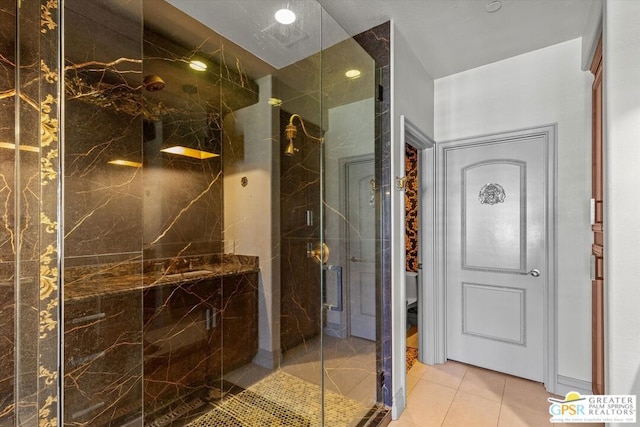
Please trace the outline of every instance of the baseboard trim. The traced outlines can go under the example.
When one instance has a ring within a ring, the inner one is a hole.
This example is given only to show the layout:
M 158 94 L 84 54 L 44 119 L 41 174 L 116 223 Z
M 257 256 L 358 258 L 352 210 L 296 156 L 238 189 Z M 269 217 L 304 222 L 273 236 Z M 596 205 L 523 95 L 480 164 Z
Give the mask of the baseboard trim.
M 401 387 L 398 391 L 393 397 L 392 406 L 391 412 L 392 420 L 398 420 L 401 414 L 404 410 L 406 406 L 404 388 Z
M 258 352 L 252 361 L 255 364 L 263 367 L 269 369 L 277 369 L 280 365 L 282 355 L 280 349 L 274 351 L 270 351 L 263 349 L 259 349 Z
M 589 382 L 561 375 L 557 375 L 557 394 L 564 396 L 571 391 L 575 391 L 583 395 L 591 395 L 592 393 L 591 386 L 593 385 Z

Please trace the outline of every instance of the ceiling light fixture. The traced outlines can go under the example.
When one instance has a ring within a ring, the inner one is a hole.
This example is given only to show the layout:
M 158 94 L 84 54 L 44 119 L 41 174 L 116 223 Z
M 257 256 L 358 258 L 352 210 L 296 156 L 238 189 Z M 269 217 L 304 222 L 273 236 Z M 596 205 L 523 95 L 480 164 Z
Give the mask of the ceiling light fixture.
M 277 22 L 286 25 L 292 24 L 296 19 L 296 16 L 294 12 L 290 10 L 287 5 L 287 8 L 284 8 L 277 11 L 276 12 L 274 16 Z
M 486 5 L 486 9 L 488 13 L 492 13 L 496 12 L 501 9 L 502 5 L 502 2 L 499 0 L 495 0 L 490 2 Z
M 347 71 L 346 70 L 345 76 L 348 78 L 354 79 L 360 77 L 361 75 L 361 71 L 356 69 L 352 69 Z
M 282 106 L 283 101 L 281 99 L 272 97 L 273 98 L 269 98 L 268 103 L 270 105 L 274 107 L 278 107 Z
M 189 64 L 190 68 L 191 68 L 197 71 L 204 71 L 207 69 L 207 65 L 203 62 L 196 60 L 191 60 Z

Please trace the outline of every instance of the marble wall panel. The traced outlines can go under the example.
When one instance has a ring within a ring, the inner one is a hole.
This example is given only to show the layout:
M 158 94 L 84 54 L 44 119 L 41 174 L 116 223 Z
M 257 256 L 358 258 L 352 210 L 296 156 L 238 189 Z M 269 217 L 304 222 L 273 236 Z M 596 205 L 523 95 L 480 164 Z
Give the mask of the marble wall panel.
M 78 0 L 66 0 L 64 38 L 65 42 L 64 87 L 65 91 L 64 200 L 65 317 L 64 322 L 64 401 L 65 417 L 59 425 L 88 426 L 118 425 L 142 415 L 142 286 L 143 276 L 143 156 L 142 37 L 141 0 L 120 5 Z M 110 292 L 112 283 L 126 279 L 133 289 L 126 297 Z M 131 162 L 126 165 L 108 163 L 117 160 Z M 80 266 L 86 268 L 85 274 L 78 274 Z M 91 288 L 93 293 L 86 295 L 83 290 Z M 102 277 L 111 278 L 106 284 Z
M 14 391 L 15 379 L 14 366 L 15 324 L 14 278 L 16 249 L 15 232 L 15 150 L 8 148 L 0 148 L 0 220 L 0 289 L 0 425 L 14 425 Z M 15 0 L 0 0 L 0 21 L 4 23 L 0 29 L 0 143 L 15 144 L 15 37 L 16 31 Z
M 376 203 L 380 206 L 376 220 L 376 224 L 380 224 L 376 237 L 380 244 L 377 251 L 376 260 L 376 291 L 377 313 L 380 313 L 377 326 L 377 335 L 378 373 L 382 375 L 382 379 L 378 385 L 378 400 L 388 406 L 392 405 L 392 395 L 387 391 L 392 390 L 391 383 L 391 336 L 392 332 L 391 323 L 391 238 L 391 187 L 392 183 L 391 170 L 391 157 L 390 75 L 390 55 L 391 51 L 390 34 L 390 23 L 386 22 L 355 36 L 354 39 L 374 58 L 376 65 L 376 83 L 381 89 L 381 97 L 378 97 L 375 108 L 376 112 L 375 153 L 376 182 L 379 187 Z
M 109 161 L 124 160 L 142 165 L 142 134 L 141 51 L 141 36 L 135 38 L 131 30 L 123 31 L 133 25 L 129 19 L 114 13 L 96 14 L 88 3 L 72 0 L 66 3 L 65 48 L 65 173 L 64 180 L 65 202 L 65 259 L 84 257 L 90 263 L 96 255 L 131 253 L 140 252 L 142 247 L 142 173 L 140 167 L 113 165 Z
M 281 300 L 280 327 L 281 347 L 284 352 L 319 334 L 322 326 L 321 275 L 321 266 L 307 255 L 308 248 L 317 246 L 320 241 L 320 147 L 318 143 L 306 137 L 298 125 L 299 131 L 295 141 L 296 151 L 293 156 L 288 156 L 281 151 L 280 189 L 281 269 Z M 283 135 L 291 113 L 282 110 L 280 116 L 280 134 Z M 320 129 L 307 121 L 305 125 L 311 136 L 320 137 Z M 312 225 L 307 225 L 307 211 L 311 212 L 314 219 Z

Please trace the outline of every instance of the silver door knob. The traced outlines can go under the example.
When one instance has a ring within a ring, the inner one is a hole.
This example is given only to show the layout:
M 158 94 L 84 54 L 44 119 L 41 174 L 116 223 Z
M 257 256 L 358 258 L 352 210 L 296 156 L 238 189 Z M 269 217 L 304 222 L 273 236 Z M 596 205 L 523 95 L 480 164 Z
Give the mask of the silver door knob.
M 536 269 L 532 269 L 531 271 L 525 273 L 521 273 L 519 274 L 526 275 L 530 275 L 533 277 L 539 277 L 541 273 L 540 270 Z

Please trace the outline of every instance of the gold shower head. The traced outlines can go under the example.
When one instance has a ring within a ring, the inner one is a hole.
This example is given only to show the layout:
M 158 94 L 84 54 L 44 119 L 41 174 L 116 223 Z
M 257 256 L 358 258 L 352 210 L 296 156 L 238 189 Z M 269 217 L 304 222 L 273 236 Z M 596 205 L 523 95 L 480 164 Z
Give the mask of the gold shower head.
M 294 146 L 294 143 L 292 139 L 289 139 L 289 141 L 284 151 L 284 154 L 287 156 L 293 156 L 297 150 Z
M 285 131 L 285 135 L 288 140 L 288 142 L 284 152 L 285 155 L 289 156 L 293 156 L 297 150 L 294 146 L 294 141 L 293 141 L 297 134 L 297 129 L 295 125 L 291 122 L 286 126 Z
M 301 117 L 297 114 L 292 114 L 289 120 L 289 124 L 286 125 L 285 130 L 285 135 L 288 140 L 287 145 L 283 153 L 288 156 L 293 156 L 298 150 L 294 145 L 293 141 L 297 135 L 297 127 L 293 123 L 294 118 L 298 118 L 303 131 L 307 138 L 314 140 L 322 145 L 324 141 L 323 137 L 319 138 L 313 136 L 308 133 L 305 127 L 304 122 Z

